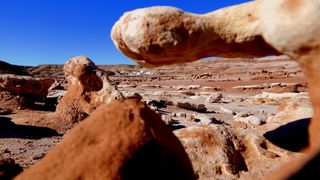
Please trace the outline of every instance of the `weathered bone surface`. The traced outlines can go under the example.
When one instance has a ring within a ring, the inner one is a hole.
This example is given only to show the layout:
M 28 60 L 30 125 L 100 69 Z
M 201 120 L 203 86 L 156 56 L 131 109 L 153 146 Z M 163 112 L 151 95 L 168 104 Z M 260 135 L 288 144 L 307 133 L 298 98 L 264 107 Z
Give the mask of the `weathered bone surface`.
M 223 9 L 206 14 L 200 15 L 188 13 L 176 8 L 170 7 L 155 7 L 140 9 L 125 13 L 114 26 L 111 33 L 111 36 L 116 47 L 126 55 L 140 64 L 147 66 L 155 66 L 185 62 L 198 60 L 198 59 L 211 56 L 234 57 L 258 57 L 277 54 L 279 53 L 263 40 L 261 30 L 259 27 L 259 18 L 257 12 L 259 2 L 252 2 Z
M 106 73 L 102 70 L 98 69 L 94 63 L 89 59 L 83 56 L 79 56 L 73 58 L 66 62 L 64 69 L 65 75 L 68 82 L 68 89 L 66 95 L 61 99 L 53 116 L 49 125 L 56 129 L 62 130 L 71 128 L 73 124 L 83 119 L 99 106 L 103 104 L 107 104 L 116 99 L 119 100 L 123 100 L 124 98 L 121 92 L 117 90 L 115 86 L 111 84 Z
M 127 100 L 122 102 L 116 101 L 110 104 L 101 106 L 95 111 L 84 121 L 83 121 L 76 127 L 49 153 L 38 163 L 18 176 L 16 179 L 32 180 L 61 179 L 184 179 L 188 180 L 196 179 L 189 159 L 180 142 L 173 134 L 157 114 L 145 105 L 134 100 Z

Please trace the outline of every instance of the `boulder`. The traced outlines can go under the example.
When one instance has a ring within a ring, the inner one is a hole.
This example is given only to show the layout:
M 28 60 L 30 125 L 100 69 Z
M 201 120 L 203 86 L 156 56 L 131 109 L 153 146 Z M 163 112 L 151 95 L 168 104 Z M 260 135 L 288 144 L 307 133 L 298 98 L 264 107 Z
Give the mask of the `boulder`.
M 240 113 L 233 116 L 234 122 L 246 123 L 248 124 L 257 125 L 261 125 L 267 123 L 264 120 L 256 116 L 248 114 L 240 114 Z
M 193 126 L 174 131 L 175 135 L 179 138 L 183 145 L 190 158 L 195 172 L 196 172 L 200 179 L 234 179 L 238 176 L 241 171 L 245 172 L 248 171 L 246 164 L 242 155 L 241 156 L 241 151 L 244 151 L 241 146 L 235 139 L 234 135 L 226 128 L 222 126 L 214 125 L 209 125 L 205 126 Z
M 222 99 L 223 97 L 221 93 L 215 93 L 211 94 L 211 95 L 207 97 L 206 102 L 209 103 L 219 103 Z
M 36 98 L 43 98 L 47 97 L 48 93 L 48 91 L 51 86 L 55 81 L 54 79 L 35 78 L 28 76 L 7 75 L 0 75 L 0 91 L 7 91 L 17 95 L 28 96 Z
M 261 27 L 263 36 L 267 42 L 280 52 L 289 56 L 298 61 L 308 81 L 308 88 L 310 96 L 314 109 L 313 119 L 309 125 L 311 147 L 317 147 L 320 143 L 320 85 L 320 59 L 319 61 L 320 53 L 320 22 L 319 24 L 320 13 L 318 9 L 320 8 L 320 1 L 306 1 L 298 0 L 294 1 L 278 0 L 262 0 L 259 10 L 260 19 L 259 23 Z
M 123 100 L 124 98 L 121 92 L 115 86 L 111 84 L 105 71 L 98 69 L 97 67 L 91 60 L 84 56 L 77 56 L 67 61 L 64 66 L 64 70 L 67 81 L 68 82 L 66 94 L 61 98 L 55 112 L 47 123 L 51 127 L 58 130 L 64 130 L 72 128 L 75 124 L 82 120 L 86 117 L 94 110 L 101 105 L 110 103 L 113 100 Z
M 127 56 L 139 63 L 145 66 L 155 66 L 194 61 L 206 57 L 214 56 L 227 57 L 260 57 L 277 54 L 277 51 L 264 41 L 261 30 L 259 26 L 258 9 L 259 1 L 252 2 L 226 8 L 206 14 L 201 15 L 188 13 L 173 7 L 160 6 L 134 10 L 126 13 L 116 22 L 112 29 L 111 36 L 116 47 Z
M 22 180 L 71 179 L 196 179 L 191 164 L 187 155 L 179 141 L 156 113 L 143 104 L 131 99 L 132 100 L 116 101 L 110 104 L 106 104 L 102 105 L 89 116 L 86 120 L 81 122 L 78 126 L 71 130 L 57 146 L 35 165 L 25 171 L 15 179 Z
M 304 101 L 300 99 L 301 100 L 291 100 L 283 101 L 280 105 L 278 109 L 278 111 L 273 118 L 270 119 L 271 122 L 281 124 L 290 122 L 303 119 L 312 117 L 313 111 L 312 107 L 309 101 L 305 100 Z
M 207 112 L 207 109 L 205 105 L 203 104 L 192 103 L 186 102 L 176 102 L 176 106 L 184 109 L 194 111 L 201 112 L 205 113 L 203 112 Z

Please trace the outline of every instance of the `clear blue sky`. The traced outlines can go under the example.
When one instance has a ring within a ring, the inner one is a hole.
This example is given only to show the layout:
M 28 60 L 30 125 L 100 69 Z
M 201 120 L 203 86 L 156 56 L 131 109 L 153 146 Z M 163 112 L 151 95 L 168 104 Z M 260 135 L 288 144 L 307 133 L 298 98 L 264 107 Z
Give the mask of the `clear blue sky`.
M 10 63 L 24 65 L 51 64 L 62 64 L 71 57 L 79 55 L 84 55 L 90 57 L 96 64 L 129 64 L 134 63 L 116 50 L 109 36 L 112 27 L 115 22 L 124 12 L 138 8 L 147 7 L 157 5 L 167 5 L 174 6 L 193 13 L 204 13 L 224 7 L 250 0 L 205 0 L 201 1 L 197 0 L 0 0 L 0 60 L 4 60 Z

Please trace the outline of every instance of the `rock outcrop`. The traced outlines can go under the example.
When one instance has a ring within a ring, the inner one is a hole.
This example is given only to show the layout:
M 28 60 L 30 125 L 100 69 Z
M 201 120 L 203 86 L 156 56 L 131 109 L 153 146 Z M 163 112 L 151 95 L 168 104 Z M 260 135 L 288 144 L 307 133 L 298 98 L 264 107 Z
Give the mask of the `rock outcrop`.
M 179 141 L 156 113 L 148 108 L 147 106 L 134 100 L 128 100 L 124 101 L 115 101 L 109 105 L 103 104 L 87 118 L 76 127 L 49 153 L 35 165 L 25 171 L 16 178 L 18 180 L 22 179 L 25 180 L 67 179 L 196 179 L 191 164 L 187 155 Z
M 36 98 L 43 98 L 47 97 L 49 88 L 56 81 L 53 79 L 33 78 L 34 77 L 27 76 L 7 75 L 0 75 L 0 91 L 7 91 L 16 95 L 20 95 L 25 96 Z
M 235 57 L 241 57 L 273 55 L 280 53 L 287 55 L 299 62 L 308 80 L 309 88 L 309 93 L 313 107 L 313 117 L 310 123 L 309 130 L 309 139 L 311 148 L 320 147 L 320 63 L 319 59 L 320 55 L 320 25 L 319 21 L 320 15 L 320 1 L 286 0 L 260 0 L 226 8 L 203 15 L 188 14 L 178 9 L 167 7 L 155 7 L 128 12 L 117 22 L 113 28 L 111 35 L 116 47 L 121 50 L 124 54 L 141 64 L 147 66 L 157 66 L 161 65 L 192 61 L 200 58 L 212 56 Z
M 212 56 L 233 57 L 260 57 L 277 54 L 277 51 L 264 41 L 259 24 L 258 9 L 259 1 L 256 1 L 222 9 L 202 15 L 188 13 L 176 8 L 170 7 L 155 7 L 140 9 L 125 13 L 114 26 L 111 33 L 111 36 L 115 46 L 127 56 L 139 63 L 145 66 L 155 66 L 193 61 L 206 57 Z
M 310 124 L 310 141 L 312 147 L 320 146 L 320 108 L 320 59 L 319 61 L 320 53 L 320 24 L 318 20 L 320 17 L 320 13 L 318 10 L 320 7 L 320 1 L 308 1 L 298 0 L 294 1 L 276 0 L 263 0 L 260 7 L 260 21 L 259 21 L 265 40 L 280 52 L 289 56 L 298 61 L 302 68 L 308 80 L 310 97 L 314 108 L 314 114 L 313 119 Z
M 64 70 L 66 78 L 68 82 L 66 94 L 62 97 L 58 104 L 55 112 L 48 122 L 49 126 L 59 130 L 64 130 L 69 129 L 89 115 L 91 112 L 101 105 L 110 103 L 113 100 L 123 100 L 124 98 L 121 92 L 117 90 L 115 86 L 111 84 L 106 73 L 102 70 L 98 68 L 91 60 L 83 56 L 77 56 L 67 61 L 64 66 Z
M 248 171 L 246 164 L 243 157 L 240 152 L 245 150 L 241 148 L 241 144 L 236 144 L 235 138 L 225 127 L 221 126 L 210 125 L 208 126 L 198 126 L 190 127 L 175 131 L 175 135 L 179 138 L 183 145 L 190 158 L 193 165 L 194 171 L 196 172 L 200 179 L 214 179 L 235 178 L 239 175 L 240 171 Z

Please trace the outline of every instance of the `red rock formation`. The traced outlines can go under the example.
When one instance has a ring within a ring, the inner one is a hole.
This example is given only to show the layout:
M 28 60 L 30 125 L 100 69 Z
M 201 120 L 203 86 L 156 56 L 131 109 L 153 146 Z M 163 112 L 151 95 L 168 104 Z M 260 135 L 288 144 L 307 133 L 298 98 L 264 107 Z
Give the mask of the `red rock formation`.
M 78 126 L 71 130 L 61 142 L 38 163 L 18 176 L 17 180 L 23 179 L 23 180 L 70 179 L 195 179 L 191 164 L 187 155 L 179 141 L 172 133 L 157 114 L 145 105 L 134 100 L 127 100 L 123 102 L 115 101 L 110 104 L 101 106 L 89 116 L 86 120 L 81 122 Z
M 58 105 L 56 111 L 50 119 L 48 125 L 56 129 L 61 130 L 69 129 L 74 126 L 74 124 L 82 120 L 87 116 L 94 110 L 99 106 L 103 104 L 107 104 L 116 99 L 121 100 L 124 98 L 120 91 L 118 91 L 116 87 L 111 84 L 106 73 L 102 70 L 98 69 L 94 63 L 89 59 L 83 56 L 79 56 L 73 58 L 66 62 L 64 69 L 65 75 L 68 82 L 66 95 L 60 100 Z
M 37 98 L 45 98 L 48 94 L 48 90 L 50 87 L 55 81 L 54 79 L 49 79 L 35 78 L 28 76 L 7 75 L 0 75 L 0 91 L 7 91 L 17 95 L 21 95 L 26 96 Z

